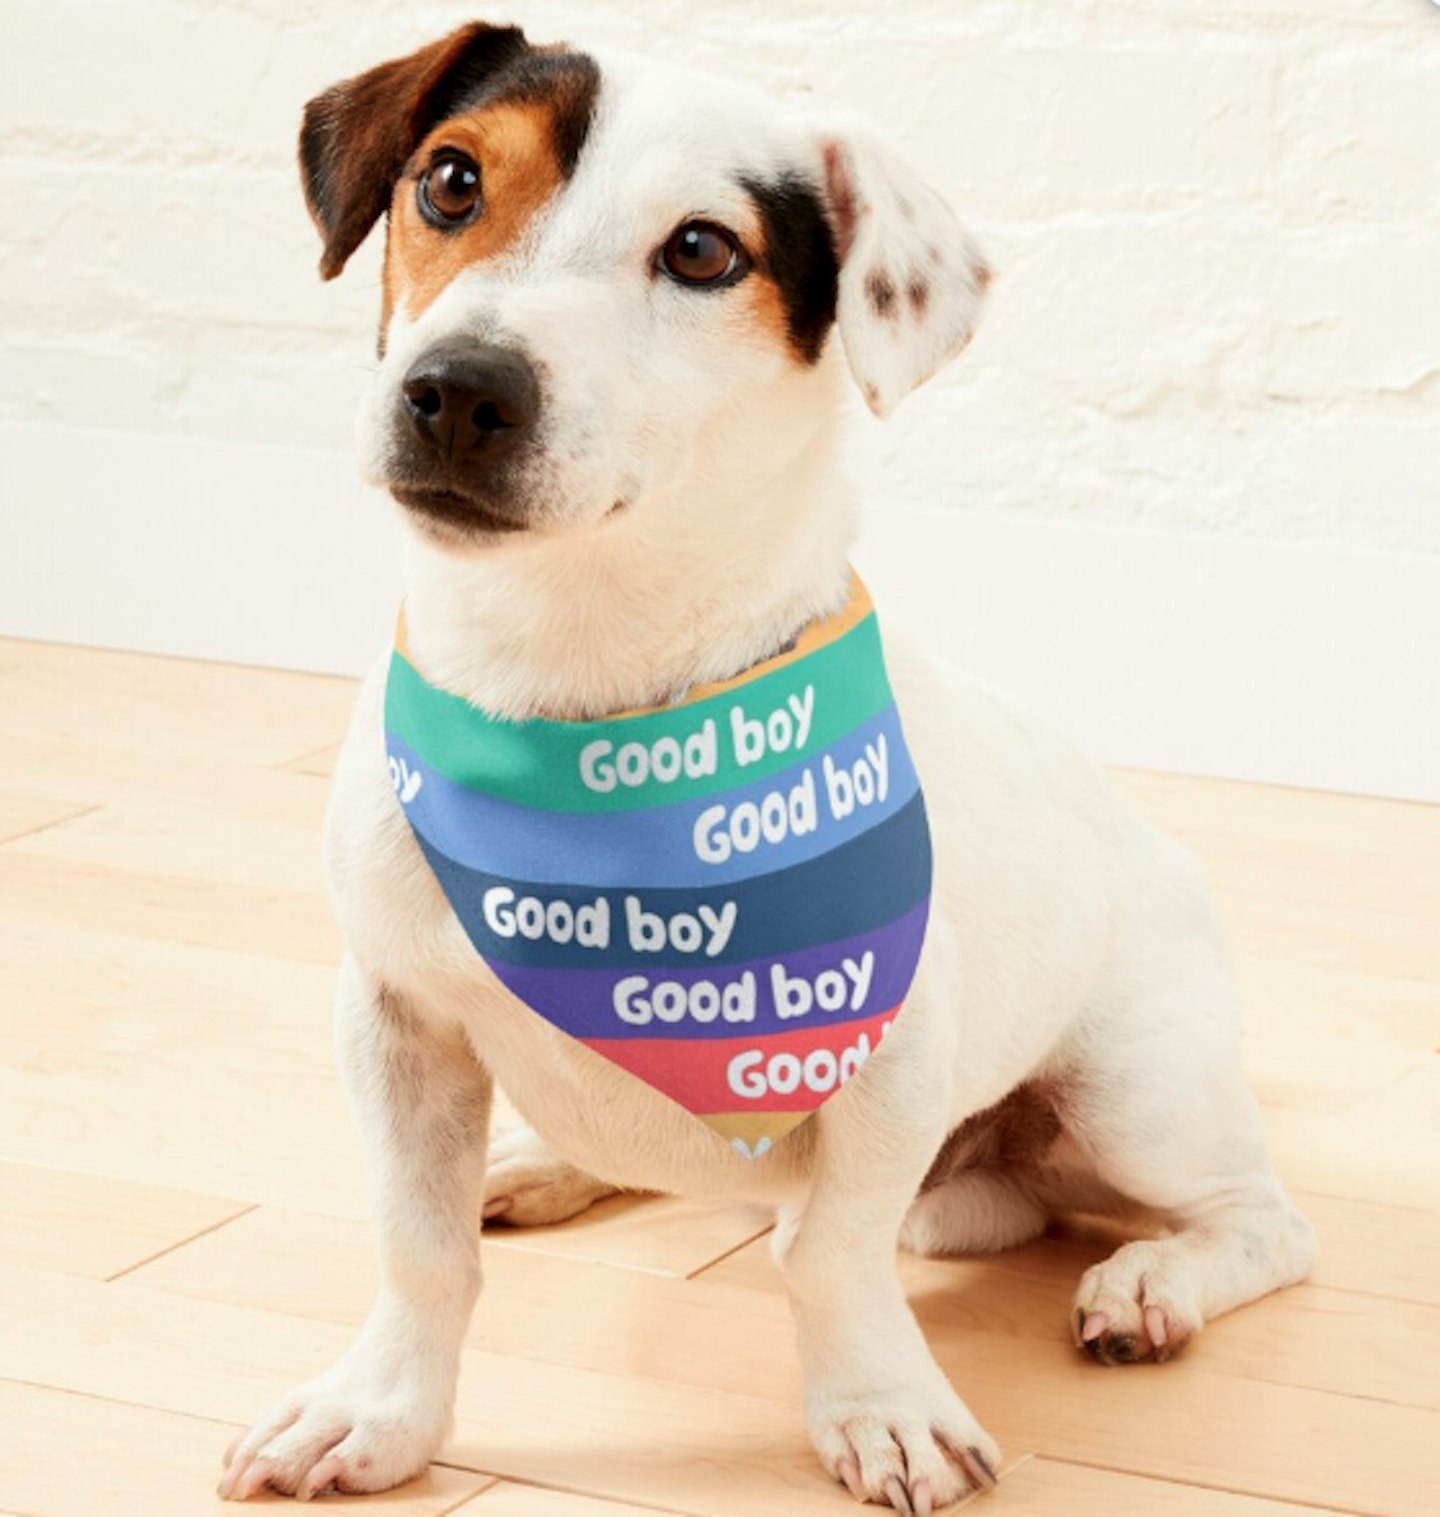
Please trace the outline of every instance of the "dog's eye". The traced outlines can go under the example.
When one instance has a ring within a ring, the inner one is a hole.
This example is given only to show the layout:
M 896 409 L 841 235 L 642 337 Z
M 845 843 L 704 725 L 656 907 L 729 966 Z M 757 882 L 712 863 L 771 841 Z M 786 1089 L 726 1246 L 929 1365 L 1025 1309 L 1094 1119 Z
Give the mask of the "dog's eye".
M 711 286 L 733 283 L 749 271 L 749 259 L 733 235 L 723 228 L 706 222 L 689 222 L 677 229 L 660 250 L 658 260 L 660 267 L 674 279 L 686 285 Z
M 434 226 L 453 227 L 469 218 L 480 202 L 481 180 L 479 165 L 468 156 L 457 152 L 452 152 L 436 160 L 420 181 L 417 200 L 422 213 Z

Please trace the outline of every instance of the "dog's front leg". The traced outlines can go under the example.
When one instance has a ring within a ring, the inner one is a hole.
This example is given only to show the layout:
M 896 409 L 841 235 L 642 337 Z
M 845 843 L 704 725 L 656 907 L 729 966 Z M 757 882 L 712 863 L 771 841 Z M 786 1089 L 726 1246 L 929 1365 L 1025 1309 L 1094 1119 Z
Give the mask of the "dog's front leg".
M 887 1046 L 882 1057 L 817 1116 L 820 1132 L 812 1188 L 803 1209 L 782 1218 L 775 1245 L 789 1288 L 804 1376 L 807 1416 L 816 1447 L 827 1469 L 859 1498 L 919 1516 L 994 1482 L 1000 1451 L 955 1392 L 932 1356 L 904 1295 L 895 1264 L 900 1223 L 947 1131 L 947 1111 L 942 1092 L 922 1088 L 931 1080 L 913 1049 Z
M 461 1344 L 480 1285 L 479 1232 L 492 1084 L 458 1026 L 443 1028 L 424 1020 L 397 995 L 371 983 L 351 960 L 342 967 L 335 1028 L 341 1062 L 367 1147 L 377 1216 L 381 1281 L 375 1303 L 353 1346 L 332 1368 L 286 1396 L 231 1447 L 220 1495 L 243 1500 L 267 1489 L 308 1498 L 326 1490 L 370 1492 L 391 1488 L 422 1470 L 450 1429 Z

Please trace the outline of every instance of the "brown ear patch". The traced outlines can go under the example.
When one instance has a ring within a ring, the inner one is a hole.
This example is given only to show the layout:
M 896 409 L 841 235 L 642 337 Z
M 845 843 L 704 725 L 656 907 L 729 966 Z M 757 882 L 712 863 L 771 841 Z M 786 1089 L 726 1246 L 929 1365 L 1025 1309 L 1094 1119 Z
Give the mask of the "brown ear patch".
M 330 88 L 307 105 L 298 148 L 307 204 L 326 243 L 320 269 L 326 279 L 338 274 L 378 218 L 391 206 L 396 188 L 418 147 L 441 124 L 489 105 L 530 106 L 545 120 L 550 139 L 550 157 L 562 177 L 572 174 L 588 133 L 599 84 L 599 70 L 591 58 L 560 47 L 538 48 L 528 43 L 519 28 L 474 24 L 418 51 Z
M 519 29 L 476 24 L 466 27 L 403 58 L 392 60 L 329 89 L 306 104 L 298 146 L 302 183 L 308 207 L 325 243 L 320 271 L 327 280 L 337 275 L 387 206 L 396 180 L 421 137 L 454 107 L 456 97 L 531 50 Z
M 895 309 L 897 296 L 896 288 L 890 276 L 882 270 L 875 269 L 867 275 L 865 283 L 866 296 L 875 314 L 884 319 L 894 319 L 897 313 Z

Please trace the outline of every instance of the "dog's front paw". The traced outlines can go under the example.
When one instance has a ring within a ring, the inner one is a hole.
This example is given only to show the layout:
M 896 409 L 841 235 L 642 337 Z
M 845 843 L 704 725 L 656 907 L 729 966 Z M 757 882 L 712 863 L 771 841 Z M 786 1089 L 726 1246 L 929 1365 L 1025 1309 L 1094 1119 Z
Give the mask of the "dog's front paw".
M 225 1457 L 226 1468 L 217 1493 L 224 1499 L 243 1501 L 267 1491 L 309 1499 L 333 1490 L 348 1494 L 379 1492 L 393 1487 L 422 1472 L 443 1440 L 449 1425 L 449 1406 L 394 1390 L 384 1395 L 363 1393 L 349 1386 L 337 1370 L 291 1392 L 232 1444 Z
M 886 1505 L 909 1517 L 923 1517 L 975 1491 L 995 1486 L 1001 1456 L 999 1448 L 947 1384 L 901 1389 L 865 1398 L 811 1394 L 809 1417 L 812 1435 L 825 1468 L 859 1500 Z
M 492 1134 L 485 1186 L 484 1219 L 498 1221 L 517 1226 L 535 1226 L 561 1222 L 580 1213 L 599 1200 L 615 1193 L 615 1189 L 553 1153 L 539 1136 L 522 1124 Z

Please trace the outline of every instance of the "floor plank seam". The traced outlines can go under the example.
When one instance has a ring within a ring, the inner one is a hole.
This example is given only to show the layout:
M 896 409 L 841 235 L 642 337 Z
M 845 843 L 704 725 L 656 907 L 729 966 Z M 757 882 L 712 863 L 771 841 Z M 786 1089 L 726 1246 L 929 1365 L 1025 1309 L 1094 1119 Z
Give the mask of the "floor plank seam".
M 1436 1217 L 1435 1209 L 1431 1207 L 1360 1197 L 1350 1193 L 1322 1191 L 1311 1188 L 1304 1190 L 1286 1186 L 1303 1213 L 1304 1200 L 1308 1197 L 1327 1202 L 1374 1207 L 1398 1211 L 1432 1220 Z M 1323 1255 L 1324 1247 L 1322 1239 L 1321 1250 Z
M 267 766 L 276 771 L 286 771 L 305 774 L 309 777 L 330 778 L 329 771 L 313 770 L 306 770 L 301 767 L 307 760 L 316 759 L 331 752 L 335 745 L 343 739 L 343 734 L 326 743 L 308 748 L 299 754 Z
M 260 1203 L 250 1203 L 228 1216 L 168 1245 L 106 1277 L 104 1283 L 112 1284 L 200 1239 L 227 1227 L 236 1221 L 260 1209 Z
M 483 1483 L 457 1499 L 455 1503 L 433 1513 L 430 1517 L 449 1517 L 496 1489 L 501 1483 L 498 1477 L 485 1474 L 479 1477 Z M 456 1473 L 473 1474 L 478 1472 L 463 1470 Z M 440 1461 L 432 1461 L 432 1467 L 438 1466 Z
M 712 1517 L 709 1513 L 637 1500 L 632 1496 L 611 1495 L 599 1490 L 567 1484 L 553 1483 L 498 1475 L 491 1471 L 483 1471 L 445 1459 L 435 1459 L 433 1465 L 461 1473 L 483 1475 L 492 1481 L 492 1485 L 466 1499 L 473 1500 L 502 1487 L 520 1490 L 526 1489 L 550 1492 L 618 1505 L 627 1510 L 653 1512 L 662 1517 Z
M 79 1390 L 72 1387 L 21 1377 L 0 1375 L 0 1385 L 16 1386 L 84 1401 L 93 1401 L 116 1407 L 154 1413 L 158 1415 L 208 1424 L 221 1429 L 240 1429 L 245 1425 L 238 1419 L 223 1418 L 192 1411 L 178 1411 L 174 1407 L 147 1400 L 135 1400 L 94 1390 Z
M 687 1280 L 696 1280 L 701 1278 L 710 1270 L 718 1266 L 761 1239 L 773 1233 L 775 1224 L 772 1223 L 751 1236 L 736 1244 L 714 1258 L 707 1261 L 682 1277 Z
M 0 839 L 0 847 L 25 839 L 30 838 L 83 817 L 91 815 L 104 809 L 108 802 L 100 802 L 84 807 L 13 834 L 9 834 Z

